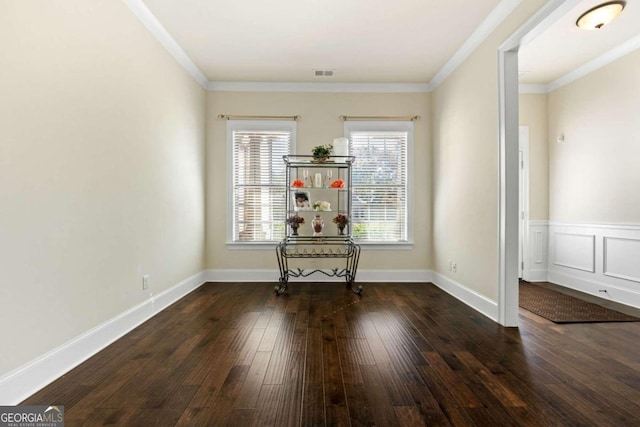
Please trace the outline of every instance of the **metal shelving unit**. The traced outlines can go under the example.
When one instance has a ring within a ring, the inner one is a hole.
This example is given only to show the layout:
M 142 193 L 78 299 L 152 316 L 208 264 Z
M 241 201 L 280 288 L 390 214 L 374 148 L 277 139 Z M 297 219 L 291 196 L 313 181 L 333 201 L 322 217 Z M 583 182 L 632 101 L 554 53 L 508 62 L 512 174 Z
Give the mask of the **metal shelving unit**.
M 321 273 L 327 276 L 344 278 L 349 289 L 358 294 L 362 293 L 362 286 L 354 284 L 361 250 L 353 240 L 351 234 L 351 224 L 347 224 L 343 234 L 339 234 L 337 225 L 332 223 L 332 217 L 338 214 L 346 215 L 351 221 L 351 169 L 356 157 L 350 156 L 333 156 L 324 162 L 315 162 L 313 156 L 295 155 L 283 156 L 286 169 L 286 180 L 288 188 L 288 194 L 286 202 L 286 212 L 287 218 L 293 215 L 298 215 L 306 220 L 300 232 L 286 225 L 286 237 L 276 246 L 276 252 L 280 274 L 279 283 L 273 291 L 279 295 L 285 292 L 290 278 L 307 277 L 315 273 Z M 313 269 L 291 268 L 291 262 L 304 259 L 323 259 L 344 260 L 343 266 L 326 269 L 318 268 Z M 311 222 L 316 215 L 320 215 L 325 224 L 321 235 L 314 235 Z M 318 210 L 313 208 L 314 201 L 322 201 L 329 204 L 331 210 Z M 339 179 L 343 180 L 344 187 L 332 188 L 330 183 Z M 302 180 L 305 187 L 292 187 L 294 180 Z

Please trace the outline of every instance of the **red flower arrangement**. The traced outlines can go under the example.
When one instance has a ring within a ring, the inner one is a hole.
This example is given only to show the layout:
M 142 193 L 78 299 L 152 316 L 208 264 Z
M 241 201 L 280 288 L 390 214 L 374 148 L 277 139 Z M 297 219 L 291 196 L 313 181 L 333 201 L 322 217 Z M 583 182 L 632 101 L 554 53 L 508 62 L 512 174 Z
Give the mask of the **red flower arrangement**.
M 344 188 L 344 181 L 341 179 L 339 178 L 331 182 L 330 187 L 333 188 Z
M 349 223 L 349 220 L 347 216 L 343 214 L 339 214 L 335 217 L 334 217 L 332 221 L 340 227 L 343 228 Z
M 297 215 L 292 215 L 286 219 L 286 223 L 292 226 L 293 227 L 297 227 L 300 225 L 305 223 L 305 222 L 304 218 L 299 216 L 296 214 Z

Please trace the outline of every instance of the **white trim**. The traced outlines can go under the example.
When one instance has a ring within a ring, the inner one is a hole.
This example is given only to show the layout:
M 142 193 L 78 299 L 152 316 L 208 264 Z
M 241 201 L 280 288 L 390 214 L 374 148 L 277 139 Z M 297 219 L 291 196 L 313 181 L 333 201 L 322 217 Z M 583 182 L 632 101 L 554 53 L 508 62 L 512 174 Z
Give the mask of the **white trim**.
M 546 282 L 548 277 L 549 243 L 549 225 L 547 220 L 530 220 L 528 223 L 529 234 L 528 271 L 525 270 L 526 275 L 523 279 L 530 282 Z
M 555 231 L 553 240 L 555 244 L 553 254 L 554 252 L 554 259 L 553 264 L 559 266 L 591 273 L 596 273 L 596 235 L 594 234 L 572 233 Z M 564 236 L 583 237 L 590 238 L 591 242 L 590 243 L 591 257 L 590 261 L 592 265 L 587 267 L 583 266 L 569 264 L 556 261 L 557 255 L 558 236 Z
M 530 226 L 547 226 L 549 225 L 549 221 L 547 220 L 530 220 L 529 223 Z
M 275 269 L 212 269 L 206 271 L 204 276 L 207 282 L 269 282 L 278 283 L 279 271 Z M 420 283 L 428 283 L 433 281 L 433 274 L 431 270 L 423 270 L 418 269 L 414 270 L 357 270 L 357 282 L 397 282 Z M 344 278 L 338 278 L 325 276 L 321 273 L 316 273 L 305 278 L 291 278 L 290 283 L 301 282 L 344 282 Z
M 544 32 L 557 21 L 565 16 L 577 5 L 585 0 L 560 0 L 560 2 L 556 1 L 554 5 L 552 2 L 548 2 L 545 6 L 545 8 L 550 7 L 553 9 L 549 12 L 544 14 L 544 19 L 538 22 L 532 29 L 528 28 L 525 30 L 526 34 L 521 34 L 521 38 L 519 42 L 519 47 L 525 46 Z
M 470 289 L 446 276 L 436 272 L 433 272 L 433 283 L 438 287 L 487 317 L 497 322 L 498 320 L 498 303 Z
M 640 277 L 635 277 L 627 275 L 609 272 L 608 267 L 609 249 L 608 242 L 611 240 L 616 240 L 627 241 L 640 242 L 640 239 L 637 238 L 621 237 L 603 236 L 603 275 L 607 276 L 635 282 L 640 284 Z
M 475 30 L 471 35 L 437 73 L 429 83 L 431 90 L 435 89 L 448 78 L 476 49 L 509 15 L 523 0 L 502 0 L 492 11 L 487 17 Z
M 597 280 L 591 280 L 576 276 L 554 271 L 549 271 L 548 276 L 549 282 L 570 288 L 575 290 L 593 295 L 604 299 L 614 301 L 618 303 L 638 308 L 640 308 L 640 293 L 632 291 L 632 290 Z M 605 289 L 607 292 L 600 292 Z
M 593 72 L 614 61 L 640 48 L 640 36 L 637 36 L 603 54 L 548 84 L 548 92 L 551 92 Z
M 548 270 L 544 269 L 545 270 L 539 269 L 530 269 L 528 279 L 524 279 L 528 282 L 534 283 L 535 282 L 549 282 Z
M 16 405 L 25 399 L 89 358 L 164 309 L 205 283 L 205 275 L 203 271 L 154 296 L 151 297 L 67 342 L 1 377 L 0 382 L 0 405 Z
M 168 32 L 147 7 L 142 0 L 122 0 L 123 2 L 139 20 L 174 58 L 205 90 L 208 86 L 208 79 L 195 64 L 182 48 Z
M 550 222 L 544 222 L 550 226 L 559 227 L 591 228 L 611 229 L 622 230 L 636 231 L 640 231 L 640 224 L 631 223 L 625 224 L 627 223 L 567 223 L 563 222 L 549 221 Z
M 404 242 L 362 242 L 355 239 L 355 243 L 367 250 L 382 250 L 386 251 L 405 250 L 412 250 L 414 246 L 414 243 Z M 270 251 L 275 250 L 279 242 L 226 242 L 227 249 L 234 250 L 266 250 Z
M 519 209 L 521 215 L 519 223 L 520 231 L 519 236 L 523 240 L 519 242 L 519 248 L 522 250 L 520 262 L 523 264 L 518 266 L 518 270 L 524 280 L 528 280 L 530 267 L 530 256 L 529 252 L 530 242 L 530 228 L 529 224 L 530 208 L 530 148 L 529 139 L 530 133 L 529 126 L 522 124 L 519 128 L 519 150 L 523 153 L 522 160 L 520 167 L 520 189 L 524 189 L 523 194 L 520 195 L 520 203 Z
M 391 251 L 398 250 L 411 250 L 415 247 L 413 242 L 377 242 L 359 241 L 356 239 L 354 239 L 355 243 L 362 247 L 362 249 L 378 251 L 377 250 Z
M 519 106 L 518 61 L 517 50 L 528 34 L 538 28 L 559 7 L 563 4 L 564 0 L 550 0 L 506 39 L 498 49 L 498 104 L 499 173 L 498 190 L 498 257 L 498 320 L 504 326 L 517 326 L 519 313 L 519 295 L 517 259 L 518 229 L 518 154 L 515 148 L 518 147 L 519 121 L 518 110 Z
M 611 63 L 640 48 L 640 35 L 633 38 L 603 54 L 547 84 L 520 84 L 520 94 L 540 94 L 549 93 L 577 80 Z
M 498 198 L 498 252 L 499 324 L 510 327 L 518 327 L 518 307 L 519 293 L 518 280 L 520 268 L 518 264 L 519 226 L 520 222 L 519 213 L 519 143 L 519 99 L 517 78 L 518 72 L 518 55 L 516 50 L 503 51 L 499 49 L 499 119 L 498 128 L 499 142 L 498 151 L 499 155 Z
M 205 88 L 209 91 L 228 91 L 251 92 L 334 92 L 373 93 L 430 93 L 432 89 L 429 83 L 329 83 L 307 82 L 224 82 L 210 81 Z

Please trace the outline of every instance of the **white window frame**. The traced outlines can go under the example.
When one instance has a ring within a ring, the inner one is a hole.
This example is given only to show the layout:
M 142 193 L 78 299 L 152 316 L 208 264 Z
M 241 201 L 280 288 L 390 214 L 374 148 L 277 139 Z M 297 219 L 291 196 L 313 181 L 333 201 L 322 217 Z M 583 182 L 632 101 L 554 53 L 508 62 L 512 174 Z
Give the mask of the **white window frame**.
M 406 164 L 407 168 L 406 194 L 407 202 L 406 208 L 407 216 L 407 241 L 390 242 L 362 241 L 356 240 L 359 245 L 367 246 L 368 249 L 374 249 L 378 248 L 383 249 L 395 248 L 400 249 L 411 249 L 414 243 L 413 236 L 413 200 L 414 196 L 413 185 L 413 177 L 414 123 L 411 121 L 344 121 L 344 136 L 351 141 L 351 133 L 354 132 L 380 131 L 397 132 L 407 132 Z M 356 157 L 355 161 L 356 165 L 358 161 Z
M 284 131 L 291 132 L 291 137 L 290 154 L 295 154 L 297 135 L 297 121 L 257 120 L 228 120 L 226 125 L 227 139 L 227 210 L 226 233 L 226 241 L 227 247 L 234 249 L 258 249 L 262 248 L 271 250 L 277 245 L 279 241 L 240 241 L 234 240 L 234 232 L 233 228 L 234 216 L 234 197 L 233 193 L 234 187 L 233 166 L 234 140 L 233 135 L 234 131 Z M 283 216 L 282 220 L 284 224 L 285 219 Z M 282 203 L 286 203 L 284 199 Z

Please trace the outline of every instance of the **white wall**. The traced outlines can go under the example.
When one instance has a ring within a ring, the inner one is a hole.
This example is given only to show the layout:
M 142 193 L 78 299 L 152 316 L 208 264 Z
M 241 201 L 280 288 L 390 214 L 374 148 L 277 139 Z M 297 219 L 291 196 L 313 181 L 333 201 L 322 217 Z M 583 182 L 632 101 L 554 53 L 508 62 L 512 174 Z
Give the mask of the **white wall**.
M 204 263 L 204 171 L 205 93 L 119 0 L 0 1 L 0 206 L 0 376 L 67 342 L 103 322 L 202 270 Z M 143 292 L 141 282 L 142 274 L 151 274 L 151 288 Z
M 525 261 L 523 279 L 530 281 L 548 281 L 548 220 L 549 216 L 548 207 L 549 194 L 548 151 L 548 94 L 520 94 L 519 99 L 519 109 L 520 125 L 527 126 L 529 130 L 529 195 L 528 250 L 524 251 Z
M 541 0 L 529 0 L 520 4 L 512 13 L 432 95 L 433 102 L 434 184 L 433 198 L 434 214 L 434 266 L 437 273 L 490 300 L 497 301 L 498 295 L 498 71 L 497 53 L 499 45 L 545 2 Z M 457 263 L 457 273 L 449 271 L 449 259 Z
M 548 151 L 548 119 L 547 94 L 521 94 L 519 98 L 519 109 L 520 125 L 526 125 L 529 129 L 529 196 L 530 220 L 548 220 L 549 216 L 548 207 L 549 194 Z
M 297 130 L 297 153 L 309 155 L 313 146 L 332 142 L 334 138 L 342 136 L 344 123 L 339 115 L 378 116 L 397 116 L 418 115 L 422 118 L 415 122 L 413 168 L 414 173 L 413 212 L 414 246 L 409 250 L 364 250 L 360 260 L 360 269 L 387 270 L 424 270 L 431 268 L 431 184 L 430 93 L 386 93 L 378 94 L 356 93 L 280 93 L 258 92 L 208 92 L 207 126 L 207 268 L 215 270 L 254 270 L 258 269 L 277 270 L 274 247 L 262 250 L 229 249 L 226 244 L 227 187 L 226 142 L 226 122 L 218 118 L 218 114 L 265 115 L 301 115 Z M 276 275 L 268 280 L 278 280 Z
M 550 220 L 563 222 L 600 223 L 640 223 L 640 169 L 637 164 L 640 157 L 640 123 L 637 118 L 640 107 L 640 49 L 582 78 L 549 94 L 550 186 L 549 197 Z M 554 142 L 562 133 L 566 141 L 561 144 Z

